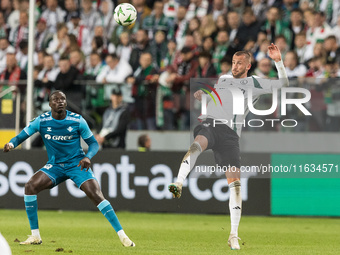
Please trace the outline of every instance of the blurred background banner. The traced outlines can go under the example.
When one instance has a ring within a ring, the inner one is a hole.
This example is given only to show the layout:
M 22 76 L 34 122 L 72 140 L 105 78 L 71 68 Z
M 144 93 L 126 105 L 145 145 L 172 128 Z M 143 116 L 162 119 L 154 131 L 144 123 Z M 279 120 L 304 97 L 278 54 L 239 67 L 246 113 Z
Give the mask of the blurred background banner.
M 215 178 L 209 178 L 209 176 L 199 176 L 199 178 L 189 178 L 185 184 L 181 200 L 173 199 L 171 194 L 167 189 L 168 184 L 172 182 L 177 175 L 178 165 L 183 155 L 183 152 L 128 152 L 113 150 L 106 150 L 98 153 L 93 160 L 93 171 L 101 186 L 105 197 L 119 210 L 146 212 L 208 213 L 225 214 L 228 210 L 229 190 L 225 177 Z M 32 174 L 42 167 L 47 158 L 45 151 L 39 150 L 21 151 L 17 150 L 6 155 L 6 161 L 1 155 L 0 162 L 0 208 L 7 208 L 20 209 L 24 208 L 23 198 L 24 190 L 24 184 L 28 181 Z M 39 193 L 39 209 L 88 210 L 97 210 L 81 191 L 69 180 L 56 188 Z M 253 215 L 270 215 L 270 179 L 247 178 L 242 178 L 242 193 L 244 214 Z M 270 154 L 248 154 L 241 155 L 248 164 L 256 164 L 260 160 L 264 163 L 269 164 Z M 203 153 L 199 162 L 213 163 L 213 155 L 209 153 Z

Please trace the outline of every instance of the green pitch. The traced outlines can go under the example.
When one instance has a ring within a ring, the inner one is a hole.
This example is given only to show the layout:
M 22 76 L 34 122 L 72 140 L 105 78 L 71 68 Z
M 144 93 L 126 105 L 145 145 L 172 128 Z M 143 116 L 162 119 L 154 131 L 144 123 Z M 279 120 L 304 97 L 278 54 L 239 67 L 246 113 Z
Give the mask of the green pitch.
M 100 212 L 71 212 L 39 211 L 40 230 L 43 241 L 42 245 L 20 246 L 14 239 L 23 241 L 30 232 L 25 210 L 0 210 L 0 231 L 10 244 L 13 255 L 22 254 L 47 255 L 52 254 L 63 254 L 67 253 L 88 255 L 113 254 L 171 254 L 175 255 L 202 254 L 212 255 L 225 254 L 244 254 L 259 255 L 268 254 L 272 255 L 287 254 L 291 255 L 316 254 L 339 254 L 340 246 L 340 218 L 300 218 L 278 217 L 242 217 L 239 232 L 241 239 L 241 251 L 231 251 L 227 245 L 227 241 L 229 230 L 229 217 L 220 215 L 199 215 L 165 214 L 135 213 L 121 212 L 117 214 L 127 234 L 137 245 L 133 248 L 124 248 L 120 243 L 118 238 L 109 224 Z M 57 248 L 61 252 L 56 252 Z

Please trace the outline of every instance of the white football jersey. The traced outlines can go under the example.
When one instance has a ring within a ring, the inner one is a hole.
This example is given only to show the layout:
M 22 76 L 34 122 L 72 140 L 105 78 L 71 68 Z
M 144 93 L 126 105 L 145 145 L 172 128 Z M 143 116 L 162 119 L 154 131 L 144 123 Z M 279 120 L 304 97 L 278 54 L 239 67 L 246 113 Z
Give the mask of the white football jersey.
M 253 106 L 256 104 L 260 96 L 264 94 L 272 94 L 274 88 L 280 89 L 284 84 L 284 82 L 280 80 L 263 79 L 256 76 L 252 76 L 240 79 L 237 79 L 230 75 L 222 75 L 214 87 L 215 91 L 211 92 L 215 100 L 211 100 L 211 98 L 206 98 L 209 100 L 207 104 L 207 115 L 199 117 L 202 119 L 210 118 L 228 125 L 232 129 L 240 136 L 241 134 L 242 126 L 245 126 L 245 118 L 249 112 L 248 101 L 248 97 L 251 97 L 251 101 Z

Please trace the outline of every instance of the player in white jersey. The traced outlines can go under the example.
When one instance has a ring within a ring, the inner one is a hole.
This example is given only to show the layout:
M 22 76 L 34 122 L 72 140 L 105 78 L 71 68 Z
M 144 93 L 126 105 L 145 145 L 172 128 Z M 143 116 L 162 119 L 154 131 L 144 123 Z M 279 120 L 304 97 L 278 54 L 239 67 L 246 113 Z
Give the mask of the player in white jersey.
M 198 157 L 204 150 L 211 149 L 213 150 L 216 163 L 220 166 L 229 168 L 226 175 L 230 191 L 229 205 L 231 222 L 231 231 L 229 236 L 228 243 L 232 250 L 239 250 L 240 248 L 238 241 L 238 228 L 241 216 L 242 204 L 240 174 L 240 160 L 239 139 L 244 121 L 249 110 L 247 105 L 249 96 L 254 106 L 260 95 L 271 93 L 275 90 L 284 86 L 288 86 L 288 78 L 281 57 L 280 51 L 276 45 L 272 44 L 268 47 L 268 52 L 271 59 L 275 60 L 275 65 L 278 71 L 279 80 L 261 80 L 255 76 L 247 77 L 247 73 L 251 67 L 251 54 L 245 51 L 236 52 L 233 57 L 232 64 L 232 76 L 228 75 L 221 76 L 214 88 L 221 99 L 221 104 L 216 106 L 212 99 L 207 103 L 207 115 L 199 117 L 204 121 L 194 129 L 194 134 L 195 140 L 184 157 L 181 164 L 176 182 L 169 185 L 169 190 L 175 197 L 180 198 L 182 191 L 183 182 L 194 166 Z M 241 103 L 244 110 L 244 114 L 234 114 L 236 105 L 235 102 Z M 202 101 L 203 90 L 199 90 L 193 95 L 197 100 Z M 237 100 L 236 95 L 242 100 Z

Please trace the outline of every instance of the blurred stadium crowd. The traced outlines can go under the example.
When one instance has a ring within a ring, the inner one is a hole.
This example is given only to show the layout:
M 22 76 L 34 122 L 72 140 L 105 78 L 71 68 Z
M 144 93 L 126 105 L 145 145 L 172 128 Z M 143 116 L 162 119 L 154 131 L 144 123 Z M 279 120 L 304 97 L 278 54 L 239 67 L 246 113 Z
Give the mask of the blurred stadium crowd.
M 295 131 L 339 131 L 340 127 L 340 46 L 340 0 L 278 0 L 165 0 L 161 1 L 133 0 L 129 2 L 135 6 L 138 13 L 136 24 L 126 27 L 119 26 L 113 18 L 113 9 L 120 3 L 130 1 L 108 0 L 37 0 L 34 16 L 36 24 L 34 62 L 34 100 L 37 114 L 48 110 L 48 96 L 52 89 L 61 89 L 67 94 L 70 110 L 83 114 L 93 128 L 100 127 L 104 111 L 110 104 L 111 90 L 118 86 L 130 113 L 130 129 L 189 130 L 189 78 L 216 78 L 231 71 L 231 60 L 233 53 L 239 50 L 247 50 L 253 53 L 252 67 L 249 73 L 264 78 L 276 77 L 275 67 L 267 54 L 267 47 L 272 42 L 278 45 L 282 53 L 288 76 L 291 80 L 290 85 L 308 88 L 313 96 L 307 106 L 312 115 L 308 118 L 300 116 L 296 108 L 287 111 L 290 118 L 301 119 L 299 126 Z M 0 23 L 0 78 L 2 83 L 0 91 L 6 88 L 6 80 L 13 84 L 17 81 L 26 79 L 28 44 L 28 0 L 1 0 Z M 256 108 L 267 109 L 271 106 L 271 96 L 263 98 Z M 25 94 L 25 84 L 17 86 Z M 272 117 L 280 118 L 276 112 Z

